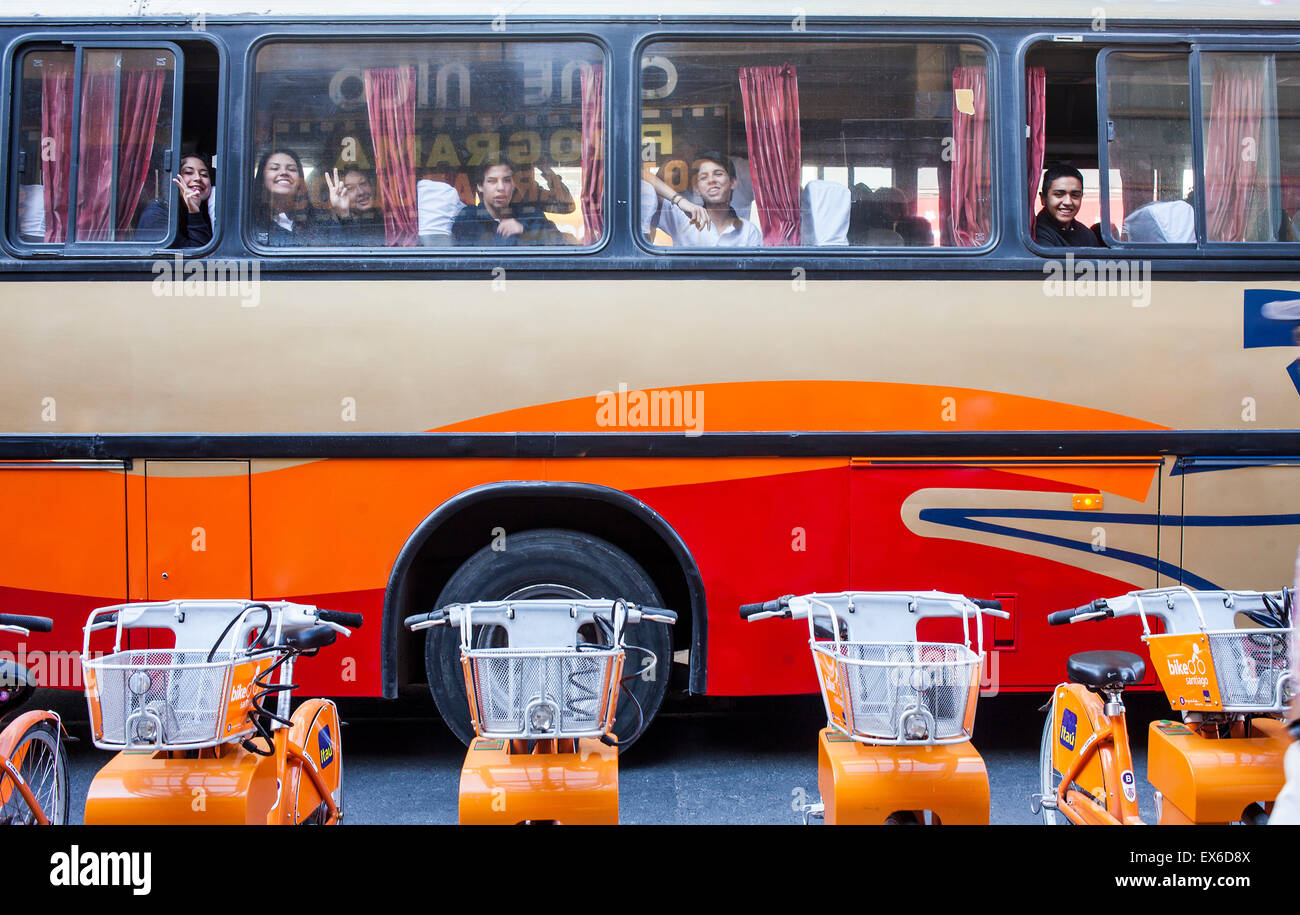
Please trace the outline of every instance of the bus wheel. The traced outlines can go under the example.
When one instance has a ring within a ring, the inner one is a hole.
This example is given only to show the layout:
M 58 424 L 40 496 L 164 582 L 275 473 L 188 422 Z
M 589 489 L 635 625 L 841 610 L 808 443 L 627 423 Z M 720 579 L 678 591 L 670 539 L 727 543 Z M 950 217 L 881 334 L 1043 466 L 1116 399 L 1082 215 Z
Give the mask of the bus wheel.
M 623 599 L 651 606 L 662 606 L 662 598 L 652 579 L 630 555 L 601 538 L 573 530 L 541 529 L 507 535 L 503 548 L 483 547 L 460 566 L 440 592 L 435 606 L 489 600 L 559 598 Z M 672 661 L 671 632 L 665 623 L 643 623 L 628 627 L 626 638 L 628 648 L 614 729 L 622 750 L 631 744 L 657 712 L 667 691 Z M 432 694 L 443 721 L 467 745 L 474 736 L 459 654 L 460 634 L 455 628 L 440 626 L 427 630 L 425 652 L 426 672 Z M 503 644 L 502 632 L 491 627 L 475 627 L 473 643 L 480 648 Z M 646 650 L 657 658 L 653 668 L 648 667 Z

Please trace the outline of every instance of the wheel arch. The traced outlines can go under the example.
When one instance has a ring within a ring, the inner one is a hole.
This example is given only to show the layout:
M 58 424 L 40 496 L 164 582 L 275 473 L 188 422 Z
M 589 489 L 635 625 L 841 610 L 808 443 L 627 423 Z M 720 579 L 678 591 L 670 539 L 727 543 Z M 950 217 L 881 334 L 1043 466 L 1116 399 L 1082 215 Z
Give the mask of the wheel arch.
M 674 627 L 673 649 L 690 647 L 689 692 L 702 694 L 706 687 L 707 610 L 704 585 L 695 561 L 681 537 L 661 515 L 628 493 L 600 485 L 574 482 L 510 481 L 481 485 L 458 493 L 430 512 L 407 538 L 394 563 L 384 594 L 381 640 L 381 684 L 384 697 L 396 698 L 402 684 L 423 678 L 423 663 L 418 640 L 401 626 L 405 616 L 427 609 L 456 568 L 492 538 L 494 528 L 503 528 L 508 542 L 509 534 L 537 528 L 569 528 L 602 537 L 627 552 L 645 568 L 669 606 L 689 606 L 689 615 Z M 412 667 L 418 667 L 419 677 L 410 675 Z

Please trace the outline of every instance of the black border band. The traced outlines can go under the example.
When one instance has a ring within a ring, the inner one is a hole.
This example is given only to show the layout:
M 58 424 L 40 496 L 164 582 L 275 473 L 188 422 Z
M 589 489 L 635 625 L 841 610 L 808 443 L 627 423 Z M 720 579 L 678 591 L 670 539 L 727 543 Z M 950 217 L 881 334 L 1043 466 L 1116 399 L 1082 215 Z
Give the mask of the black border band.
M 0 460 L 265 459 L 291 460 L 413 458 L 860 457 L 903 458 L 997 457 L 1010 458 L 1137 456 L 1145 455 L 1275 457 L 1300 456 L 1300 430 L 1062 431 L 710 432 L 689 436 L 681 432 L 523 433 L 184 434 L 180 435 L 106 434 L 0 434 Z

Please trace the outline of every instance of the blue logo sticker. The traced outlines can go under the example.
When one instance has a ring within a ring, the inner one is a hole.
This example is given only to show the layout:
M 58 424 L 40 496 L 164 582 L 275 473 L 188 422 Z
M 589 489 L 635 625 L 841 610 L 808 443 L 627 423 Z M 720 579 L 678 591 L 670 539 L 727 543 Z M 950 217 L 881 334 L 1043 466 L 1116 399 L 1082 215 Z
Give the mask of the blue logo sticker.
M 324 725 L 318 733 L 318 740 L 320 767 L 322 770 L 328 767 L 332 763 L 334 756 L 334 751 L 328 725 Z
M 1077 721 L 1077 716 L 1071 709 L 1065 709 L 1062 714 L 1059 737 L 1061 745 L 1067 749 L 1073 751 L 1076 743 Z
M 1243 346 L 1247 348 L 1268 347 L 1290 347 L 1297 343 L 1296 333 L 1300 325 L 1300 292 L 1260 289 L 1251 289 L 1244 292 L 1243 321 Z M 1300 359 L 1291 362 L 1285 369 L 1298 393 L 1300 391 Z

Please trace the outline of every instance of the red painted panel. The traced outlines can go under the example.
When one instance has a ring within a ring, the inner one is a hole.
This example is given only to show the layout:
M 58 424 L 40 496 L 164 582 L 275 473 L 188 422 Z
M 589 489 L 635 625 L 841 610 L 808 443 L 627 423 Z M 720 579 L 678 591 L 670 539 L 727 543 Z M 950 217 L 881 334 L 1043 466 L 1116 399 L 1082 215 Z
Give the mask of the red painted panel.
M 1133 584 L 1053 560 L 986 545 L 916 535 L 907 529 L 901 517 L 901 506 L 912 493 L 924 488 L 949 487 L 959 490 L 979 489 L 1077 493 L 1080 487 L 994 469 L 971 467 L 878 467 L 853 472 L 852 489 L 854 548 L 850 565 L 850 587 L 875 590 L 936 589 L 985 598 L 998 593 L 1016 593 L 1016 648 L 1000 653 L 998 689 L 1049 689 L 1065 678 L 1065 661 L 1072 652 L 1097 648 L 1119 648 L 1143 654 L 1139 624 L 1133 620 L 1050 628 L 1045 621 L 1049 612 L 1082 604 L 1098 597 L 1122 594 L 1134 588 Z M 960 620 L 930 620 L 921 625 L 920 636 L 925 639 L 961 641 Z
M 708 693 L 722 695 L 804 694 L 817 688 L 808 648 L 806 624 L 783 621 L 743 622 L 737 612 L 741 604 L 814 590 L 836 590 L 845 587 L 848 568 L 848 463 L 842 468 L 682 486 L 639 490 L 631 493 L 664 516 L 683 539 L 698 564 L 706 588 L 709 613 L 708 652 Z
M 299 699 L 318 697 L 377 696 L 381 695 L 380 656 L 384 588 L 342 593 L 293 595 L 261 595 L 260 600 L 287 600 L 327 609 L 361 614 L 364 618 L 363 626 L 347 637 L 339 636 L 333 645 L 325 647 L 314 658 L 302 658 L 295 662 L 293 677 L 300 687 L 294 694 Z

